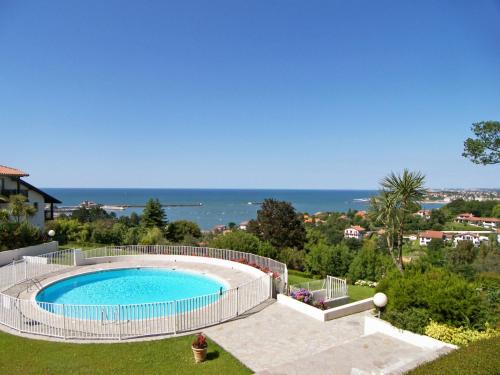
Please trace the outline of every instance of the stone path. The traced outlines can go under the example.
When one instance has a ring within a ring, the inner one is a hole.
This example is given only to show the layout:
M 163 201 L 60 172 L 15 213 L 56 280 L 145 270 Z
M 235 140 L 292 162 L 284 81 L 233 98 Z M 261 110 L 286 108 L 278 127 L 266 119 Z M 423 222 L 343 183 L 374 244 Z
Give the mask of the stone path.
M 246 318 L 227 323 L 204 330 L 208 335 L 252 370 L 261 375 L 308 374 L 320 375 L 325 374 L 398 374 L 414 367 L 421 363 L 435 358 L 442 353 L 421 348 L 379 333 L 367 336 L 363 334 L 364 318 L 369 312 L 360 313 L 327 322 L 321 322 L 306 316 L 277 303 L 273 304 L 259 312 Z

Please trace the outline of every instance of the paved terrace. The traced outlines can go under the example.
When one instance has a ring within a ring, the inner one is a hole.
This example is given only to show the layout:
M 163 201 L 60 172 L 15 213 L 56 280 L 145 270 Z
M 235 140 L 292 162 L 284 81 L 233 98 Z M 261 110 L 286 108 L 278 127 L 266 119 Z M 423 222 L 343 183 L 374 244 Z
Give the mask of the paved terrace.
M 247 317 L 203 330 L 213 339 L 259 375 L 304 374 L 324 375 L 351 374 L 399 374 L 412 368 L 423 362 L 431 360 L 444 353 L 420 348 L 379 333 L 364 337 L 364 318 L 369 312 L 360 313 L 327 322 L 318 321 L 277 303 L 273 303 L 261 311 Z

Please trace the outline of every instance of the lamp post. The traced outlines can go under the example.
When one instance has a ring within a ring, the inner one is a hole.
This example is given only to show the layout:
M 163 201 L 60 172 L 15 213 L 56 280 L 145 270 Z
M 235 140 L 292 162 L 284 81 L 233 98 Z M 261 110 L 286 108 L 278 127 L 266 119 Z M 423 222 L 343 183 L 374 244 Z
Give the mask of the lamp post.
M 387 296 L 383 293 L 379 292 L 374 295 L 373 300 L 374 305 L 377 307 L 378 312 L 378 316 L 380 319 L 381 309 L 387 305 L 388 300 Z
M 49 232 L 47 233 L 51 240 L 52 242 L 54 235 L 55 237 L 55 231 L 51 229 L 52 230 L 47 231 Z

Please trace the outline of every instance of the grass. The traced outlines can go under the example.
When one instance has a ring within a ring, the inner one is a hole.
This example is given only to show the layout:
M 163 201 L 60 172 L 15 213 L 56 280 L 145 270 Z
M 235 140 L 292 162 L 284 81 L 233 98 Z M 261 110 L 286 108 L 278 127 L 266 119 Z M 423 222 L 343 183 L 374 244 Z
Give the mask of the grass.
M 464 374 L 465 375 L 487 375 L 500 374 L 500 337 L 490 339 L 477 341 L 459 349 L 447 355 L 441 357 L 434 361 L 420 366 L 406 375 L 429 375 L 433 374 L 448 375 Z
M 348 285 L 349 302 L 353 302 L 364 299 L 372 297 L 375 293 L 375 288 L 365 287 L 367 286 Z M 294 270 L 288 270 L 288 275 L 289 285 L 292 285 L 317 280 L 319 276 L 315 277 L 305 272 Z
M 375 293 L 375 288 L 372 288 L 364 286 L 354 285 L 348 285 L 348 288 L 349 302 L 353 302 L 372 297 Z
M 480 231 L 489 230 L 486 228 L 465 224 L 454 222 L 448 222 L 444 224 L 443 229 L 443 230 L 464 231 Z
M 109 374 L 117 373 L 122 374 L 252 374 L 252 372 L 231 355 L 209 339 L 207 362 L 195 364 L 190 346 L 193 339 L 192 335 L 161 340 L 129 343 L 103 344 L 75 344 L 26 339 L 0 332 L 0 370 L 1 375 L 18 374 Z
M 302 271 L 288 269 L 288 284 L 291 285 L 307 282 L 309 282 L 317 279 L 313 278 L 310 274 Z
M 63 245 L 59 245 L 60 250 L 61 249 L 79 249 L 86 250 L 108 246 L 112 246 L 110 245 L 103 244 L 97 243 L 78 243 L 70 242 L 68 243 Z

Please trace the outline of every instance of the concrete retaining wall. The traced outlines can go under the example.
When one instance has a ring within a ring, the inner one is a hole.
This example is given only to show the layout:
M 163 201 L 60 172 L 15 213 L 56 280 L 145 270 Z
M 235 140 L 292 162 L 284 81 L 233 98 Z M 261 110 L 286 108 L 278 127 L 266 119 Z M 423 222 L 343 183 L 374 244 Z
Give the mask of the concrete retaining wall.
M 52 252 L 58 251 L 58 241 L 52 241 L 50 242 L 41 244 L 22 248 L 0 252 L 0 266 L 10 263 L 14 260 L 20 260 L 24 256 L 34 256 Z
M 374 307 L 372 298 L 367 299 L 350 303 L 324 310 L 319 309 L 296 300 L 283 294 L 279 294 L 277 299 L 279 304 L 280 303 L 299 312 L 318 320 L 322 321 L 326 321 L 338 318 L 360 312 L 370 310 Z
M 452 348 L 456 350 L 457 346 L 443 342 L 427 336 L 416 334 L 412 332 L 400 329 L 391 325 L 390 323 L 378 318 L 365 316 L 364 334 L 369 335 L 378 332 L 397 339 L 422 348 L 436 350 L 444 348 Z

